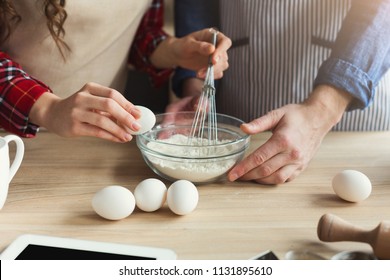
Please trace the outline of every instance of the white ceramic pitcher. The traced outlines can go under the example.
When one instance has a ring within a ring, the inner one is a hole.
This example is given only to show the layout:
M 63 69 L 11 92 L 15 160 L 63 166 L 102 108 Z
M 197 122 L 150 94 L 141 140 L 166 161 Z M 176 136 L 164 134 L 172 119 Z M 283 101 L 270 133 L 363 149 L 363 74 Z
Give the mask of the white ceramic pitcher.
M 8 135 L 0 138 L 0 210 L 1 210 L 7 198 L 9 185 L 14 176 L 19 168 L 23 158 L 24 154 L 24 144 L 21 138 L 15 135 Z M 10 164 L 9 147 L 9 143 L 13 141 L 16 143 L 16 153 L 12 164 Z

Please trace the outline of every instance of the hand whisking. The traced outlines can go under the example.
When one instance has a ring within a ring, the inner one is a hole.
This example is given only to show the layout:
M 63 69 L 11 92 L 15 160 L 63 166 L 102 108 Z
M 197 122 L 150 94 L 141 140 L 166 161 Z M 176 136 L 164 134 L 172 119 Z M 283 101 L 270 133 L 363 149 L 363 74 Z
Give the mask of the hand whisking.
M 212 145 L 217 143 L 218 138 L 217 131 L 217 121 L 216 108 L 215 97 L 214 74 L 214 68 L 211 59 L 212 55 L 210 55 L 205 79 L 204 82 L 201 95 L 199 100 L 192 124 L 189 136 L 188 143 L 190 145 Z M 218 31 L 212 28 L 209 30 L 212 34 L 212 42 L 215 47 Z

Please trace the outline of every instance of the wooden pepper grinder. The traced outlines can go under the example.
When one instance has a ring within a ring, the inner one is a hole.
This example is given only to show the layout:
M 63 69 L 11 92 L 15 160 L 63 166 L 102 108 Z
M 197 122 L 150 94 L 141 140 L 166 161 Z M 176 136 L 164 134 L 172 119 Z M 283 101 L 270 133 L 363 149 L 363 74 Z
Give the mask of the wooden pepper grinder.
M 372 230 L 365 230 L 355 226 L 332 214 L 325 214 L 320 218 L 317 229 L 317 233 L 320 240 L 328 242 L 345 241 L 351 241 L 362 242 L 370 244 L 373 249 L 374 253 L 378 259 L 390 259 L 390 221 L 382 221 L 377 227 Z

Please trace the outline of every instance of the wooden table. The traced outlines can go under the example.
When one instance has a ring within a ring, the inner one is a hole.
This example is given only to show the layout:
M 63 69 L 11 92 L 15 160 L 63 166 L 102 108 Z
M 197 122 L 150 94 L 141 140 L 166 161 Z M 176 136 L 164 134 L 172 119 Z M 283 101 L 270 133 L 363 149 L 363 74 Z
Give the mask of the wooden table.
M 0 251 L 20 234 L 32 233 L 110 242 L 162 247 L 173 249 L 180 259 L 248 259 L 266 250 L 272 250 L 281 260 L 289 250 L 310 250 L 329 258 L 336 253 L 346 250 L 372 251 L 368 244 L 352 242 L 325 243 L 318 240 L 316 230 L 319 218 L 326 213 L 332 213 L 360 227 L 372 230 L 381 220 L 390 220 L 390 132 L 350 133 L 333 132 L 328 135 L 308 169 L 292 182 L 277 186 L 266 186 L 248 182 L 221 183 L 198 186 L 200 197 L 197 209 L 187 216 L 176 216 L 166 206 L 155 213 L 146 213 L 136 209 L 132 215 L 120 221 L 108 221 L 97 216 L 90 205 L 94 193 L 107 185 L 121 185 L 133 190 L 138 183 L 144 179 L 157 176 L 144 163 L 135 141 L 125 144 L 118 144 L 91 138 L 65 139 L 48 132 L 42 132 L 34 139 L 23 139 L 26 147 L 24 162 L 11 183 L 7 201 L 0 213 Z M 371 196 L 361 203 L 349 203 L 341 200 L 334 193 L 331 186 L 331 180 L 336 173 L 345 169 L 356 169 L 366 174 L 372 180 L 373 188 Z M 268 138 L 269 133 L 252 137 L 250 151 Z

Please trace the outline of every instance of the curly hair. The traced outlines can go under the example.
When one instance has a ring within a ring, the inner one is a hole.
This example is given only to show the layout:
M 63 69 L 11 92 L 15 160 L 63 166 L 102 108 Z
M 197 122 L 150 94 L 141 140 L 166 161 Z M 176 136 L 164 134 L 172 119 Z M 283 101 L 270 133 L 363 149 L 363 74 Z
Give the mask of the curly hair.
M 67 15 L 65 8 L 66 0 L 39 0 L 42 1 L 42 7 L 47 20 L 46 21 L 48 29 L 56 45 L 60 52 L 62 57 L 65 59 L 67 53 L 71 50 L 64 40 L 65 32 L 63 26 L 66 19 Z M 0 0 L 0 44 L 4 43 L 10 36 L 14 28 L 23 20 L 21 16 L 16 11 L 12 0 Z

